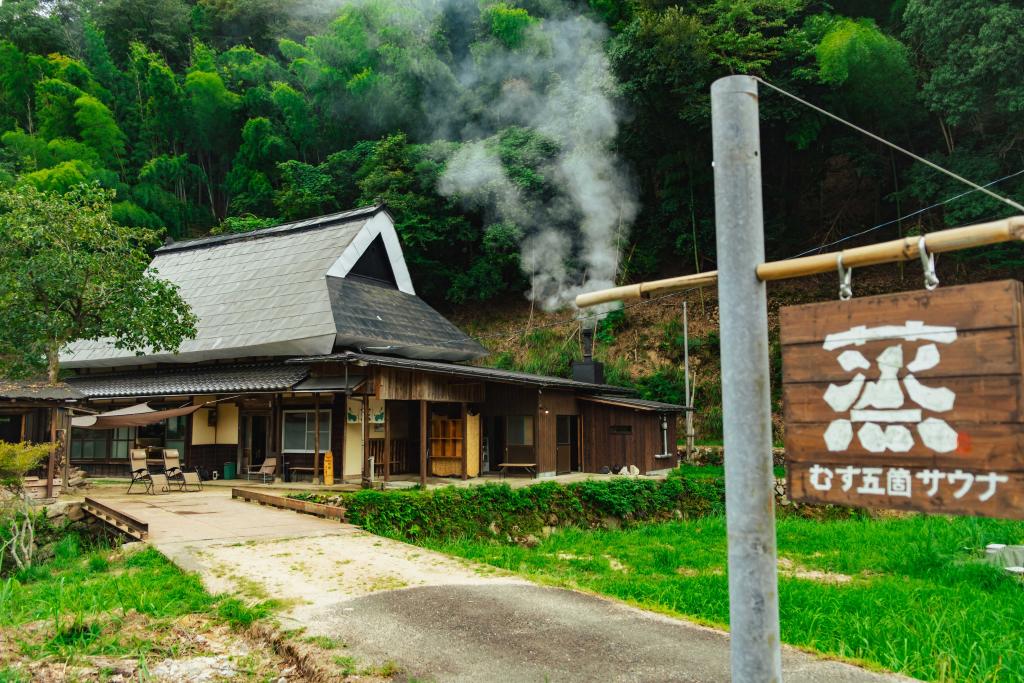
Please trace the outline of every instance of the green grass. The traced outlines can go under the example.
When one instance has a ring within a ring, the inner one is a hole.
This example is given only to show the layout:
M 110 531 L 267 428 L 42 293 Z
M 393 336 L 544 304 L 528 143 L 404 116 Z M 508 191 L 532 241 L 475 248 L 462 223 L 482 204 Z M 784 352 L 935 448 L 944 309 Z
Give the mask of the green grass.
M 1024 585 L 1001 570 L 976 561 L 986 543 L 1024 543 L 1024 524 L 977 518 L 916 517 L 819 521 L 789 517 L 778 519 L 778 552 L 789 570 L 780 572 L 781 631 L 784 642 L 890 669 L 929 681 L 1024 681 Z M 543 583 L 585 589 L 646 607 L 720 626 L 728 625 L 725 520 L 717 516 L 688 521 L 643 525 L 619 531 L 563 530 L 531 549 L 492 541 L 431 542 L 436 549 L 527 575 Z M 797 578 L 792 571 L 823 572 L 824 578 Z M 844 583 L 825 582 L 842 578 L 851 577 Z
M 268 614 L 272 604 L 247 605 L 233 598 L 214 598 L 205 591 L 196 575 L 183 573 L 156 551 L 150 548 L 126 555 L 103 548 L 85 549 L 76 535 L 68 535 L 56 547 L 54 560 L 0 581 L 0 630 L 16 645 L 21 656 L 34 660 L 48 658 L 71 660 L 86 656 L 145 657 L 155 655 L 165 657 L 178 655 L 178 640 L 170 633 L 174 619 L 189 614 L 202 614 L 217 622 L 243 627 Z M 4 669 L 0 669 L 0 681 L 5 676 Z

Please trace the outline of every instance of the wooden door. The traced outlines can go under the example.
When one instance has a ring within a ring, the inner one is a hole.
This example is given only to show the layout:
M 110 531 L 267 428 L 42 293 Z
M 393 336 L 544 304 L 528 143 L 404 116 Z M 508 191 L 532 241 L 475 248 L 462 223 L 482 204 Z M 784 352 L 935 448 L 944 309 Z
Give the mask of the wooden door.
M 573 437 L 575 416 L 569 415 L 556 415 L 556 473 L 560 474 L 572 472 L 572 463 L 574 458 L 573 447 Z

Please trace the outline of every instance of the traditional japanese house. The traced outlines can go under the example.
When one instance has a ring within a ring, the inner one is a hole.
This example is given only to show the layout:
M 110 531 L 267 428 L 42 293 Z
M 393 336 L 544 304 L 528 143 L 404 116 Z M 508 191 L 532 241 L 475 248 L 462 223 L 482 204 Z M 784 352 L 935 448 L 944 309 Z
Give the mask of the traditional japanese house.
M 166 245 L 157 251 L 151 267 L 177 285 L 199 319 L 198 334 L 176 353 L 131 354 L 102 341 L 75 343 L 61 360 L 77 374 L 67 381 L 102 413 L 72 430 L 71 462 L 95 473 L 124 473 L 130 447 L 177 447 L 187 464 L 210 476 L 232 462 L 241 472 L 275 456 L 281 477 L 321 479 L 325 453 L 330 450 L 334 479 L 384 478 L 400 474 L 471 477 L 506 466 L 544 476 L 633 464 L 643 473 L 669 468 L 675 461 L 675 422 L 682 407 L 634 399 L 628 390 L 603 384 L 599 364 L 588 357 L 574 368 L 574 380 L 473 366 L 487 351 L 416 295 L 391 216 L 383 206 L 373 206 L 242 234 L 209 237 Z

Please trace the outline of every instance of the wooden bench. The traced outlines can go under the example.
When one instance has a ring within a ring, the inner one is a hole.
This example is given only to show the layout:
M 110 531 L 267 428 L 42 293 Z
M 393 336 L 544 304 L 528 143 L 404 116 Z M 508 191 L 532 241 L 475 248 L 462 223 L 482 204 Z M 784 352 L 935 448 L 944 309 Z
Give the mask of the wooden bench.
M 289 480 L 293 483 L 295 483 L 295 479 L 292 475 L 293 472 L 298 472 L 309 473 L 312 482 L 314 470 L 312 466 L 305 467 L 301 466 L 288 466 Z
M 509 469 L 520 470 L 536 475 L 536 463 L 504 462 L 497 464 L 501 471 L 501 477 L 504 478 L 507 474 Z

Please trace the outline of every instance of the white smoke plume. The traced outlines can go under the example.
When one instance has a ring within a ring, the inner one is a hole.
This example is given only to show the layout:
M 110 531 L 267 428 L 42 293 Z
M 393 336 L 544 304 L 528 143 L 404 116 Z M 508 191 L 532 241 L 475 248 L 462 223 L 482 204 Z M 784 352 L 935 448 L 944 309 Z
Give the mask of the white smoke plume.
M 514 222 L 522 229 L 521 264 L 531 283 L 530 296 L 549 310 L 568 305 L 579 292 L 613 286 L 619 263 L 620 241 L 624 240 L 638 210 L 634 188 L 623 162 L 613 152 L 620 114 L 613 99 L 615 82 L 602 46 L 607 36 L 604 27 L 584 17 L 543 21 L 531 27 L 526 49 L 497 51 L 482 59 L 466 60 L 457 76 L 464 86 L 475 88 L 490 84 L 497 97 L 489 106 L 486 118 L 461 131 L 463 137 L 478 140 L 462 147 L 449 161 L 438 191 L 459 198 L 470 207 L 489 209 L 495 220 Z M 508 124 L 533 128 L 557 143 L 561 151 L 544 172 L 558 192 L 543 204 L 525 202 L 521 191 L 505 174 L 495 147 L 482 140 Z
M 481 49 L 467 49 L 451 63 L 441 62 L 426 48 L 414 60 L 424 99 L 419 115 L 426 119 L 426 128 L 415 136 L 461 143 L 448 161 L 437 190 L 482 213 L 492 223 L 513 223 L 521 230 L 521 267 L 531 283 L 530 297 L 548 310 L 569 305 L 577 293 L 613 286 L 619 266 L 620 243 L 625 241 L 638 210 L 635 189 L 624 163 L 613 151 L 622 115 L 614 96 L 616 83 L 603 48 L 609 34 L 604 26 L 563 6 L 560 15 L 535 22 L 527 30 L 521 45 L 511 50 L 496 40 Z M 389 24 L 418 35 L 425 46 L 430 46 L 438 20 L 462 22 L 468 33 L 480 19 L 482 3 L 471 0 L 322 0 L 321 4 L 338 6 L 372 5 L 378 15 L 383 12 Z M 533 129 L 555 143 L 559 152 L 541 172 L 554 192 L 543 200 L 529 197 L 509 178 L 498 155 L 496 135 L 509 125 Z M 546 6 L 552 8 L 559 0 L 551 0 Z

